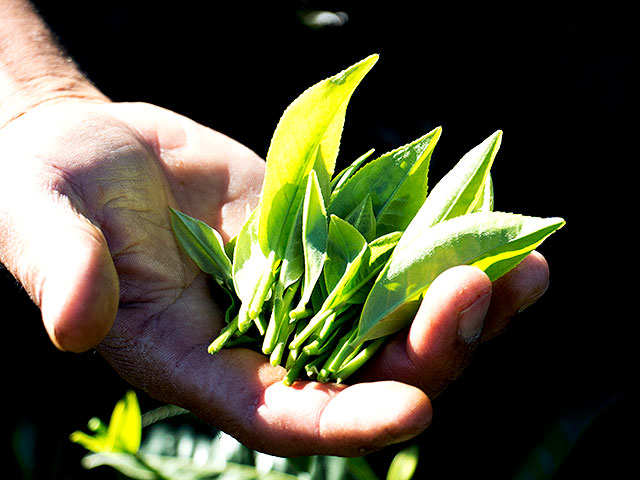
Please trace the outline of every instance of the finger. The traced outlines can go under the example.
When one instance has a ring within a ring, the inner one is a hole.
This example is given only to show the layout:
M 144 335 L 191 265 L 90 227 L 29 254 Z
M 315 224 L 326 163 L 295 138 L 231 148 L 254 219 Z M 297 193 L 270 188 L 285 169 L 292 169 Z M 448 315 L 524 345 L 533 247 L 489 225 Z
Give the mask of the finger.
M 410 329 L 400 334 L 385 346 L 382 350 L 360 374 L 359 378 L 394 379 L 419 387 L 432 398 L 442 391 L 445 387 L 459 375 L 466 365 L 480 338 L 491 297 L 492 287 L 488 277 L 479 269 L 468 266 L 458 266 L 448 270 L 436 278 L 427 291 Z
M 432 415 L 431 405 L 427 396 L 417 388 L 394 381 L 355 384 L 347 387 L 309 382 L 300 382 L 289 388 L 278 381 L 267 388 L 257 410 L 254 424 L 261 433 L 260 441 L 265 432 L 273 431 L 274 427 L 283 425 L 287 428 L 275 439 L 269 439 L 257 445 L 258 449 L 270 448 L 282 455 L 301 455 L 318 454 L 348 456 L 363 455 L 392 444 L 406 441 L 424 431 L 430 423 Z
M 544 257 L 535 250 L 514 269 L 494 282 L 492 298 L 482 336 L 482 341 L 488 340 L 496 336 L 505 330 L 513 317 L 536 302 L 547 290 L 549 283 L 549 267 Z
M 17 199 L 7 215 L 3 216 L 0 235 L 3 262 L 23 286 L 41 310 L 44 325 L 52 341 L 59 349 L 78 352 L 94 347 L 107 333 L 115 317 L 118 303 L 118 279 L 105 240 L 98 228 L 74 211 L 66 197 L 37 193 L 29 195 L 22 191 L 24 199 Z
M 262 355 L 246 350 L 226 350 L 213 357 L 206 355 L 204 347 L 190 358 L 180 381 L 180 390 L 172 401 L 184 406 L 202 418 L 232 435 L 250 448 L 280 456 L 314 455 L 318 454 L 348 456 L 362 455 L 411 438 L 423 431 L 431 421 L 431 404 L 425 394 L 415 387 L 393 381 L 356 384 L 348 387 L 314 382 L 298 382 L 291 386 L 285 386 L 281 381 L 283 372 L 268 365 Z M 185 382 L 184 374 L 187 370 L 200 381 Z

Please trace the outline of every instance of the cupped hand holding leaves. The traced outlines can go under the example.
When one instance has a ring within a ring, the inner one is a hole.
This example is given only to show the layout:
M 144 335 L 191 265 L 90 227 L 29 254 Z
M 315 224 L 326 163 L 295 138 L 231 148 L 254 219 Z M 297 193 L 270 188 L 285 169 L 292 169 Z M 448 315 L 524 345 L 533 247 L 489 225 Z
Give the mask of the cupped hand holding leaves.
M 544 259 L 535 253 L 492 285 L 484 273 L 470 266 L 456 267 L 439 276 L 430 287 L 410 329 L 401 332 L 354 378 L 351 386 L 299 381 L 290 388 L 282 384 L 284 369 L 271 366 L 263 355 L 246 349 L 225 349 L 211 356 L 206 348 L 224 324 L 224 314 L 210 293 L 210 278 L 191 262 L 177 244 L 171 228 L 169 206 L 206 222 L 228 239 L 235 235 L 258 200 L 265 166 L 258 156 L 233 140 L 174 113 L 151 105 L 73 102 L 38 106 L 0 131 L 0 259 L 22 283 L 42 311 L 43 321 L 53 342 L 63 350 L 82 351 L 95 346 L 126 380 L 159 399 L 185 407 L 254 448 L 279 455 L 322 454 L 356 455 L 407 439 L 427 428 L 432 415 L 429 397 L 436 395 L 460 373 L 478 342 L 501 331 L 518 310 L 539 298 L 546 288 L 549 274 Z

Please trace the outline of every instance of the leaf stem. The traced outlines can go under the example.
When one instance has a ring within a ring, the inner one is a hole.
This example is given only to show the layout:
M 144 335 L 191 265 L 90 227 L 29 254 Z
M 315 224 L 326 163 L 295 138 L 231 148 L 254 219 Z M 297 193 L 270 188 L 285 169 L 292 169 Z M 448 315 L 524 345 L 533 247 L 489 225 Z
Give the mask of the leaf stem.
M 297 358 L 289 370 L 282 382 L 287 386 L 291 386 L 295 381 L 299 379 L 301 371 L 303 370 L 307 362 L 309 355 L 303 351 L 299 354 Z
M 334 313 L 333 310 L 321 310 L 312 318 L 306 326 L 292 341 L 289 346 L 290 349 L 297 349 L 301 347 L 303 342 L 316 330 L 321 326 L 326 319 Z
M 341 383 L 356 371 L 374 355 L 384 342 L 385 338 L 380 338 L 373 341 L 363 349 L 355 356 L 344 364 L 334 375 L 337 383 Z
M 220 333 L 213 342 L 209 345 L 208 349 L 208 353 L 214 354 L 220 351 L 231 337 L 238 331 L 238 316 L 236 316 L 229 324 L 222 329 Z
M 299 286 L 300 282 L 298 281 L 285 289 L 284 296 L 282 293 L 283 285 L 280 281 L 276 286 L 273 302 L 273 307 L 268 325 L 264 337 L 262 350 L 265 355 L 271 354 L 278 342 L 282 338 L 281 332 L 285 325 L 289 323 L 289 318 L 288 313 L 293 302 Z
M 262 310 L 263 305 L 270 290 L 274 282 L 275 278 L 276 262 L 275 251 L 271 251 L 264 269 L 261 274 L 259 282 L 247 308 L 248 315 L 248 319 L 241 319 L 239 326 L 240 330 L 243 332 L 247 330 L 249 326 L 250 320 L 255 320 L 259 315 Z

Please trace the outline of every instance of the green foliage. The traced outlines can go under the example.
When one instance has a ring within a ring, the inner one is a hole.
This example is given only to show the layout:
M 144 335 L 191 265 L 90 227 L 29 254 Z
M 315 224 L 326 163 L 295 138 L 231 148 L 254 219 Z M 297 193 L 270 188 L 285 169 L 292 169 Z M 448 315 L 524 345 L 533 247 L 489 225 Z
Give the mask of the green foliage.
M 230 436 L 221 432 L 214 436 L 198 433 L 185 422 L 176 427 L 165 422 L 169 417 L 184 414 L 184 410 L 172 406 L 162 407 L 141 417 L 135 392 L 128 392 L 125 398 L 118 403 L 108 429 L 96 418 L 90 421 L 92 431 L 99 430 L 92 436 L 76 431 L 71 436 L 71 440 L 86 448 L 91 452 L 82 459 L 82 465 L 88 469 L 104 466 L 111 467 L 127 477 L 140 480 L 199 480 L 204 479 L 239 480 L 379 480 L 377 476 L 364 457 L 348 458 L 329 456 L 313 456 L 288 459 L 269 455 L 249 449 Z M 394 457 L 387 476 L 387 480 L 408 480 L 412 477 L 418 458 L 417 446 L 409 446 Z M 148 429 L 144 441 L 140 446 L 141 426 L 143 422 Z M 113 435 L 107 432 L 113 428 Z M 112 443 L 106 440 L 112 437 Z
M 267 157 L 266 172 L 260 203 L 229 247 L 210 228 L 180 212 L 173 212 L 175 237 L 198 266 L 215 277 L 233 299 L 227 313 L 227 325 L 209 347 L 211 354 L 244 338 L 263 338 L 244 344 L 269 355 L 272 365 L 283 364 L 288 371 L 284 381 L 289 385 L 302 376 L 316 381 L 344 381 L 375 353 L 386 337 L 409 325 L 422 298 L 436 276 L 454 265 L 472 265 L 484 270 L 493 281 L 509 271 L 551 234 L 565 224 L 561 218 L 546 219 L 493 211 L 493 186 L 490 171 L 501 143 L 502 131 L 497 131 L 462 157 L 428 194 L 429 162 L 442 130 L 438 127 L 410 143 L 365 163 L 374 151 L 370 150 L 333 177 L 348 102 L 357 86 L 379 58 L 374 54 L 342 72 L 309 88 L 286 109 L 274 133 Z M 242 337 L 254 325 L 258 335 Z M 228 252 L 234 250 L 231 264 Z
M 134 392 L 130 390 L 124 398 L 117 403 L 112 413 L 108 427 L 95 417 L 89 421 L 88 428 L 95 433 L 90 435 L 77 431 L 70 435 L 71 440 L 94 452 L 123 453 L 136 454 L 140 446 L 141 438 L 141 431 L 140 408 Z
M 387 474 L 386 480 L 410 480 L 413 476 L 417 467 L 419 456 L 419 447 L 416 445 L 411 445 L 398 453 L 392 461 Z

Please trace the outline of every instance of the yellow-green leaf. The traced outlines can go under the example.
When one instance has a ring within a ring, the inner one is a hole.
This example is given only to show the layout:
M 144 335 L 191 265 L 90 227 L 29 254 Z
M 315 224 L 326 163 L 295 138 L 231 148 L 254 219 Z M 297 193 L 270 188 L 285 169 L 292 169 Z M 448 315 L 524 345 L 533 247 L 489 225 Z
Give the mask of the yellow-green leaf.
M 420 229 L 427 228 L 439 222 L 476 211 L 483 210 L 491 210 L 492 204 L 492 190 L 490 176 L 490 170 L 501 143 L 502 131 L 497 131 L 492 135 L 464 155 L 458 162 L 435 186 L 420 209 L 415 218 L 420 219 L 416 223 Z
M 170 208 L 172 226 L 176 238 L 181 246 L 198 267 L 205 272 L 213 276 L 223 286 L 230 288 L 232 284 L 232 266 L 231 261 L 227 255 L 221 235 L 214 229 L 202 221 Z
M 381 156 L 361 168 L 348 179 L 339 191 L 332 196 L 328 209 L 329 214 L 334 214 L 341 218 L 345 218 L 369 195 L 376 220 L 376 235 L 380 236 L 387 233 L 404 230 L 425 201 L 427 193 L 427 184 L 430 159 L 441 133 L 441 128 L 438 127 L 416 140 Z
M 128 391 L 123 399 L 118 402 L 113 410 L 107 433 L 107 444 L 111 447 L 111 451 L 116 451 L 132 453 L 136 453 L 140 447 L 141 437 L 141 414 L 139 404 L 136 396 L 133 391 Z
M 79 431 L 75 431 L 69 437 L 71 441 L 80 445 L 86 449 L 93 452 L 98 453 L 102 452 L 109 451 L 111 447 L 107 445 L 106 439 L 106 435 L 100 435 L 90 436 L 83 432 Z
M 564 225 L 564 220 L 557 218 L 537 218 L 501 212 L 477 212 L 453 218 L 426 229 L 419 235 L 403 236 L 373 286 L 365 303 L 359 323 L 358 339 L 353 342 L 355 347 L 365 341 L 391 334 L 408 325 L 416 311 L 420 300 L 431 283 L 439 274 L 456 265 L 474 265 L 484 270 L 492 281 L 496 279 L 514 267 L 527 255 L 551 234 Z M 413 229 L 413 224 L 406 230 Z
M 282 258 L 292 224 L 304 196 L 308 175 L 312 168 L 316 170 L 325 199 L 329 193 L 329 182 L 334 170 L 348 103 L 355 89 L 377 60 L 378 55 L 372 55 L 340 73 L 322 81 L 309 88 L 286 109 L 275 130 L 267 155 L 266 171 L 260 204 L 259 223 L 259 243 L 265 255 L 274 250 L 277 258 Z
M 302 241 L 305 266 L 303 288 L 299 304 L 292 314 L 299 314 L 305 310 L 317 281 L 321 276 L 327 252 L 328 231 L 327 216 L 326 210 L 316 174 L 313 170 L 310 174 L 304 201 L 303 216 Z

